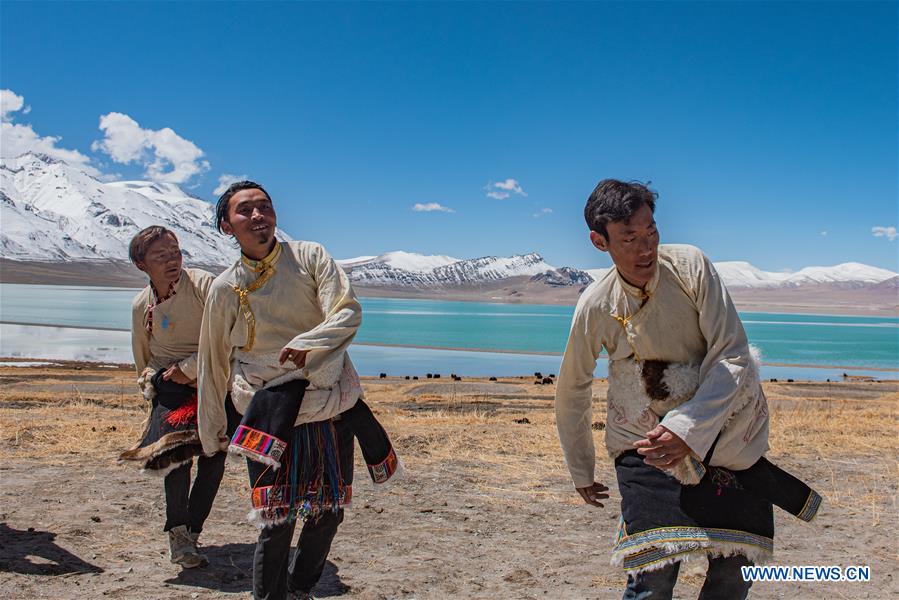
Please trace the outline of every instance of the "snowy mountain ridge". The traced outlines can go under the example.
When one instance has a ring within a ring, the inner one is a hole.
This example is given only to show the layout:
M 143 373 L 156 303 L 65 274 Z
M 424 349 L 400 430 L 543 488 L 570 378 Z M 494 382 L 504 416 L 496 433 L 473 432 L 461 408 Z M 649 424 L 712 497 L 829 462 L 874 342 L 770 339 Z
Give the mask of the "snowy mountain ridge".
M 62 262 L 69 261 L 127 260 L 129 242 L 136 233 L 147 226 L 158 224 L 174 230 L 188 263 L 223 266 L 230 264 L 237 258 L 238 249 L 230 238 L 216 231 L 214 224 L 214 205 L 185 193 L 175 184 L 134 181 L 103 182 L 64 162 L 41 154 L 28 153 L 0 162 L 0 257 L 22 261 Z M 282 239 L 291 239 L 284 232 L 278 231 Z
M 455 259 L 445 256 L 432 256 L 396 251 L 377 256 L 368 256 L 336 261 L 346 270 L 354 283 L 365 285 L 407 285 L 418 287 L 433 285 L 468 284 L 524 275 L 558 285 L 567 280 L 569 285 L 583 285 L 602 278 L 609 272 L 610 268 L 580 270 L 567 267 L 557 268 L 548 263 L 537 253 L 510 257 L 487 257 L 465 260 Z M 854 262 L 850 262 L 828 267 L 817 266 L 807 267 L 794 273 L 766 272 L 745 261 L 721 261 L 713 264 L 728 288 L 792 288 L 805 285 L 832 284 L 844 287 L 860 287 L 880 283 L 898 276 L 895 272 Z M 428 270 L 427 264 L 455 261 Z
M 139 181 L 104 182 L 60 160 L 36 153 L 26 153 L 16 158 L 0 160 L 0 258 L 55 263 L 127 260 L 129 240 L 142 228 L 159 223 L 176 232 L 188 263 L 226 267 L 238 257 L 237 246 L 229 237 L 217 232 L 213 224 L 214 206 L 181 190 L 176 184 Z M 490 256 L 470 259 L 396 251 L 374 256 L 364 256 L 336 261 L 349 273 L 350 281 L 363 286 L 430 288 L 476 285 L 521 276 L 552 287 L 586 285 L 609 272 L 609 268 L 582 270 L 550 265 L 537 253 L 503 257 Z M 793 273 L 766 272 L 744 261 L 727 261 L 714 264 L 727 287 L 773 289 L 825 284 L 851 288 L 878 285 L 898 276 L 892 271 L 853 262 L 828 267 L 812 265 Z M 282 241 L 292 239 L 280 229 L 277 234 Z
M 423 288 L 438 286 L 462 286 L 490 282 L 515 277 L 525 276 L 532 277 L 548 273 L 557 273 L 561 271 L 545 262 L 539 254 L 533 253 L 508 257 L 483 257 L 463 260 L 441 255 L 432 256 L 396 251 L 373 257 L 362 257 L 336 261 L 346 270 L 351 281 L 359 285 L 378 286 L 393 286 Z
M 793 273 L 777 272 L 766 272 L 744 261 L 726 261 L 714 263 L 716 269 L 729 288 L 786 288 L 804 285 L 825 284 L 854 285 L 877 284 L 897 276 L 895 272 L 855 262 L 849 262 L 831 266 L 809 266 Z

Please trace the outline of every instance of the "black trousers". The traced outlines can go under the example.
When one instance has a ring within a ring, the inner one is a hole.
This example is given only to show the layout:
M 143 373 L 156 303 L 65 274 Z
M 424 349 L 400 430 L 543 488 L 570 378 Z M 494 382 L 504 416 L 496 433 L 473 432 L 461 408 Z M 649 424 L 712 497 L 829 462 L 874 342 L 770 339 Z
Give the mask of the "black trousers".
M 197 475 L 191 487 L 191 472 L 193 460 L 168 473 L 164 480 L 166 504 L 166 520 L 164 532 L 184 524 L 192 533 L 201 533 L 204 523 L 210 512 L 224 473 L 226 453 L 218 452 L 212 457 L 200 456 L 197 460 Z
M 290 547 L 296 525 L 295 521 L 262 529 L 256 545 L 253 568 L 253 590 L 255 600 L 284 600 L 289 592 L 310 592 L 322 574 L 329 551 L 339 525 L 343 520 L 343 509 L 335 513 L 328 512 L 303 524 L 294 558 L 290 561 Z M 340 465 L 344 481 L 348 486 L 352 483 L 353 471 L 354 436 L 350 425 L 346 420 L 338 419 L 334 421 L 337 438 Z M 255 464 L 248 460 L 249 472 L 253 473 Z M 250 486 L 255 485 L 254 476 L 250 474 Z
M 729 557 L 710 557 L 705 580 L 697 600 L 743 600 L 747 597 L 752 582 L 743 581 L 741 567 L 754 564 L 742 555 L 736 555 Z M 641 572 L 635 577 L 629 575 L 623 600 L 671 600 L 681 564 L 678 561 L 655 571 Z

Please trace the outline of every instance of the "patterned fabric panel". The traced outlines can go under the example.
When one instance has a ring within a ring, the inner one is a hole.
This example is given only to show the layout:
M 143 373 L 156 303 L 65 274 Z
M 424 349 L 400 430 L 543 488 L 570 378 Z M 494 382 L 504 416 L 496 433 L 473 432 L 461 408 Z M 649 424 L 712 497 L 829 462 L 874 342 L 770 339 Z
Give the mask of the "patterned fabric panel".
M 283 453 L 287 446 L 286 442 L 262 431 L 257 430 L 242 424 L 237 429 L 231 440 L 231 445 L 256 454 L 270 458 L 275 461 L 279 461 Z
M 375 484 L 381 484 L 386 482 L 396 473 L 399 462 L 396 454 L 392 446 L 387 456 L 381 463 L 372 465 L 372 464 L 367 465 L 371 478 Z

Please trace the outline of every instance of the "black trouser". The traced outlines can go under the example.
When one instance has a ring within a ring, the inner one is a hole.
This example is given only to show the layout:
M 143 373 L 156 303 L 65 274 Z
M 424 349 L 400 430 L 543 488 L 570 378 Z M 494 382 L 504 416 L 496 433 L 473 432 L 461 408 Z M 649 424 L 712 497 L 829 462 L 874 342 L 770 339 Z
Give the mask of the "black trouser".
M 325 512 L 317 519 L 311 519 L 303 525 L 292 564 L 288 567 L 290 547 L 296 525 L 295 521 L 262 529 L 256 545 L 253 569 L 253 590 L 255 600 L 283 600 L 289 592 L 309 592 L 320 578 L 334 537 L 343 518 L 343 510 L 339 509 L 337 513 Z M 333 422 L 336 430 L 341 471 L 346 485 L 351 485 L 353 477 L 354 436 L 348 422 L 338 419 Z M 250 486 L 256 484 L 251 474 Z M 248 460 L 248 466 L 258 464 Z
M 192 487 L 190 479 L 193 460 L 168 473 L 164 480 L 166 503 L 166 520 L 164 532 L 184 524 L 193 533 L 200 533 L 204 523 L 210 512 L 224 473 L 226 453 L 219 452 L 211 457 L 200 456 L 197 460 L 197 474 Z
M 699 600 L 742 600 L 746 598 L 752 583 L 743 580 L 741 567 L 754 564 L 742 555 L 735 555 L 728 557 L 709 557 L 709 564 L 705 580 L 699 596 Z M 629 575 L 623 600 L 642 600 L 652 598 L 652 600 L 671 600 L 681 563 L 678 561 L 657 570 L 639 573 L 635 577 Z

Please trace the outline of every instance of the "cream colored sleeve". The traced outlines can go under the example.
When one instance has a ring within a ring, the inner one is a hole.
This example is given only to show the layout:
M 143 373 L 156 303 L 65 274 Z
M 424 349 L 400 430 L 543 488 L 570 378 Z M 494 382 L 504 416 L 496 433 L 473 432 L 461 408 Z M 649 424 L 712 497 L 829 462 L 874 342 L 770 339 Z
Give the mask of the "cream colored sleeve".
M 342 358 L 337 355 L 345 352 L 361 324 L 362 310 L 345 273 L 319 244 L 310 244 L 308 257 L 304 257 L 317 285 L 317 297 L 324 319 L 320 324 L 308 331 L 296 335 L 285 347 L 308 352 L 305 367 L 308 373 L 308 379 L 315 385 L 319 387 L 331 385 L 342 367 Z M 329 380 L 324 381 L 318 376 L 322 370 L 335 374 L 324 378 Z M 337 357 L 341 359 L 336 372 L 332 367 Z
M 205 305 L 207 299 L 213 282 L 215 278 L 212 274 L 201 269 L 190 269 L 189 274 L 194 287 L 197 298 Z
M 228 391 L 233 347 L 230 342 L 230 333 L 237 315 L 237 299 L 225 283 L 219 287 L 213 286 L 205 306 L 201 328 L 198 355 L 198 430 L 204 453 L 210 455 L 227 448 L 227 420 L 224 402 Z
M 591 426 L 592 420 L 592 382 L 597 359 L 602 349 L 601 335 L 595 315 L 592 315 L 589 290 L 583 293 L 575 310 L 568 341 L 563 357 L 557 384 L 555 403 L 556 424 L 565 459 L 575 487 L 586 487 L 594 484 L 595 450 Z
M 194 287 L 194 292 L 197 298 L 203 305 L 205 310 L 205 304 L 208 297 L 212 282 L 214 281 L 214 276 L 206 271 L 199 269 L 189 269 L 188 274 Z M 187 377 L 194 380 L 198 378 L 198 353 L 194 353 L 178 362 L 178 366 Z
M 699 315 L 699 327 L 707 343 L 707 353 L 700 367 L 700 385 L 693 398 L 668 412 L 661 424 L 683 439 L 697 456 L 704 458 L 727 419 L 733 411 L 733 404 L 737 391 L 743 380 L 749 373 L 748 367 L 751 359 L 747 337 L 737 312 L 722 281 L 709 260 L 697 250 L 699 264 L 693 275 L 696 305 Z
M 132 323 L 131 332 L 132 350 L 137 374 L 140 375 L 147 366 L 151 357 L 150 346 L 150 334 L 146 331 L 145 322 L 145 314 L 146 309 L 145 292 L 142 292 L 134 298 L 132 305 Z

